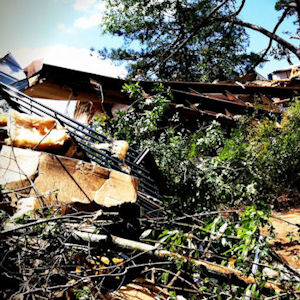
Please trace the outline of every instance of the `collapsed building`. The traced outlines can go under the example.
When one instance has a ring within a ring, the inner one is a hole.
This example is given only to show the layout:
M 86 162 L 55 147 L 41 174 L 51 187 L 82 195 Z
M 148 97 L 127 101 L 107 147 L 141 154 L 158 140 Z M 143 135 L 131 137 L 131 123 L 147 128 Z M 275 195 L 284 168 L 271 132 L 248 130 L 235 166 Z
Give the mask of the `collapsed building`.
M 133 176 L 139 179 L 139 199 L 147 211 L 161 209 L 160 195 L 165 192 L 163 182 L 149 149 L 138 152 L 122 142 L 114 141 L 87 126 L 95 114 L 106 114 L 113 116 L 116 110 L 127 110 L 133 101 L 127 94 L 122 92 L 122 86 L 128 81 L 44 64 L 39 60 L 33 62 L 23 70 L 9 53 L 0 62 L 1 71 L 0 76 L 2 97 L 8 100 L 10 106 L 22 113 L 50 118 L 57 121 L 48 120 L 48 124 L 38 125 L 47 127 L 47 132 L 43 129 L 34 132 L 35 140 L 30 142 L 22 141 L 21 135 L 27 137 L 30 132 L 28 125 L 31 121 L 14 113 L 9 116 L 13 119 L 9 123 L 12 145 L 33 148 L 37 150 L 43 150 L 44 134 L 49 141 L 52 135 L 61 133 L 61 148 L 57 153 L 79 159 L 93 161 L 102 167 L 116 170 L 124 173 L 128 172 Z M 236 115 L 251 114 L 255 111 L 262 114 L 271 111 L 276 114 L 281 114 L 285 109 L 294 95 L 300 91 L 298 72 L 292 71 L 289 80 L 281 80 L 267 81 L 262 76 L 255 74 L 249 74 L 227 82 L 210 83 L 192 82 L 162 82 L 169 87 L 173 95 L 171 109 L 177 110 L 182 118 L 191 120 L 202 119 L 215 119 L 230 126 L 234 124 Z M 146 91 L 151 90 L 155 82 L 143 81 L 139 83 Z M 117 154 L 113 151 L 119 148 L 124 154 Z M 5 125 L 5 115 L 2 115 L 3 125 Z M 18 129 L 18 117 L 22 127 Z

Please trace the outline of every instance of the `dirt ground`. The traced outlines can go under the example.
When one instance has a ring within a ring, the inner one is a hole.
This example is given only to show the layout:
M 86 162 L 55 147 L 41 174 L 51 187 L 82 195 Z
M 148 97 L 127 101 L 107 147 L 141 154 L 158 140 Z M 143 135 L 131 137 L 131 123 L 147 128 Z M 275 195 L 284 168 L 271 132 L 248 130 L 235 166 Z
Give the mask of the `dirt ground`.
M 270 243 L 277 254 L 281 259 L 293 268 L 300 270 L 300 209 L 293 209 L 286 212 L 273 212 L 270 220 L 274 228 L 275 238 Z M 261 232 L 266 235 L 266 228 Z

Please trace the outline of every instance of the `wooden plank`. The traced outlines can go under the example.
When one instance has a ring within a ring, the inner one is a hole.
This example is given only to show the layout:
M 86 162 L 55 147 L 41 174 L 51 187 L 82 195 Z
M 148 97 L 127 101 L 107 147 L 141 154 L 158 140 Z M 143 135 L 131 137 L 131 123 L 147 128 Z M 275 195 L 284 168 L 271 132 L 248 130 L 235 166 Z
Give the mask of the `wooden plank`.
M 275 103 L 273 101 L 266 96 L 261 93 L 259 93 L 261 99 L 265 104 L 273 106 L 272 105 Z
M 225 89 L 225 93 L 228 99 L 233 101 L 237 103 L 245 105 L 245 103 L 236 96 L 228 91 L 226 90 Z

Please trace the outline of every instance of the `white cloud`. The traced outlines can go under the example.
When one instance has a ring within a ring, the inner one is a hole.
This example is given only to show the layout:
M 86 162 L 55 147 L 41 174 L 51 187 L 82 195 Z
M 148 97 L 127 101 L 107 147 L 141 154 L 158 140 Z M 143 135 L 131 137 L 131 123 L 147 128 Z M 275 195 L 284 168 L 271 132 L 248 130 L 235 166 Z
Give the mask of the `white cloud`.
M 105 10 L 106 6 L 105 2 L 103 1 L 101 1 L 99 2 L 94 5 L 94 9 L 99 10 L 97 11 L 103 12 Z
M 87 11 L 91 6 L 92 5 L 97 1 L 95 0 L 75 0 L 73 7 L 75 10 L 82 11 Z
M 98 13 L 97 13 L 87 17 L 81 17 L 76 20 L 75 21 L 73 26 L 77 28 L 85 29 L 98 26 L 101 23 L 102 19 L 102 14 Z
M 69 33 L 74 33 L 76 28 L 83 29 L 87 29 L 98 26 L 101 24 L 103 18 L 105 7 L 106 5 L 104 1 L 88 0 L 75 0 L 74 5 L 73 4 L 74 9 L 82 11 L 86 11 L 83 16 L 76 19 L 71 26 L 67 26 L 66 24 L 62 23 L 61 23 L 57 25 L 57 29 L 62 32 Z
M 89 49 L 69 47 L 65 45 L 54 45 L 49 47 L 37 48 L 24 48 L 13 51 L 12 52 L 15 58 L 23 68 L 28 65 L 34 60 L 43 58 L 45 64 L 49 64 L 91 73 L 112 77 L 117 77 L 124 78 L 127 73 L 124 66 L 116 66 L 109 60 L 104 60 L 100 58 L 96 55 L 92 55 Z
M 71 33 L 75 31 L 70 27 L 68 27 L 63 23 L 61 23 L 57 25 L 57 29 L 60 31 L 67 33 Z

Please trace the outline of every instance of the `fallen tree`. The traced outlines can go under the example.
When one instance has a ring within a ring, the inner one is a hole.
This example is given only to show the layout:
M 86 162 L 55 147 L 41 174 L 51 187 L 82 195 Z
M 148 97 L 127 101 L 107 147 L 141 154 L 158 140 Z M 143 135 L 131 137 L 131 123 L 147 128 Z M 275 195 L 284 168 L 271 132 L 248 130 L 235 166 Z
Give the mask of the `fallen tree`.
M 225 299 L 234 297 L 238 299 L 280 296 L 295 300 L 299 293 L 299 271 L 282 258 L 276 247 L 290 247 L 292 253 L 298 253 L 299 241 L 297 218 L 285 220 L 293 228 L 281 233 L 280 239 L 270 220 L 275 198 L 279 209 L 283 199 L 288 199 L 291 206 L 297 204 L 299 175 L 297 169 L 299 162 L 299 101 L 294 99 L 291 106 L 282 117 L 270 114 L 265 118 L 242 118 L 237 127 L 230 131 L 216 122 L 199 121 L 197 128 L 190 128 L 175 114 L 170 113 L 167 93 L 162 87 L 153 95 L 145 94 L 138 85 L 127 85 L 126 89 L 137 98 L 134 105 L 126 112 L 120 112 L 115 119 L 104 118 L 94 120 L 94 127 L 114 138 L 126 139 L 137 149 L 148 146 L 153 153 L 166 182 L 170 194 L 164 198 L 164 206 L 150 216 L 138 211 L 138 203 L 126 203 L 127 207 L 118 206 L 98 207 L 90 212 L 67 203 L 68 209 L 62 211 L 59 204 L 61 192 L 68 199 L 67 188 L 56 192 L 56 202 L 15 215 L 13 203 L 19 197 L 33 196 L 27 191 L 30 186 L 39 197 L 47 196 L 39 192 L 35 184 L 37 175 L 32 171 L 30 176 L 23 178 L 31 185 L 19 188 L 1 186 L 1 208 L 0 279 L 3 283 L 0 293 L 1 298 L 67 298 L 88 299 L 108 297 L 119 290 L 139 288 L 133 281 L 138 278 L 155 287 L 155 297 L 160 293 L 175 298 L 179 295 L 189 298 L 209 298 L 218 295 Z M 83 176 L 87 176 L 81 162 L 79 166 L 75 168 Z M 45 178 L 43 183 L 47 183 L 47 168 L 42 168 Z M 20 181 L 25 171 L 16 169 Z M 13 167 L 10 162 L 4 168 L 7 172 Z M 31 171 L 39 163 L 30 165 Z M 59 159 L 66 168 L 65 159 Z M 12 210 L 4 210 L 4 204 Z M 82 186 L 85 192 L 89 186 Z M 279 214 L 272 216 L 281 219 Z M 7 155 L 15 159 L 15 155 Z

